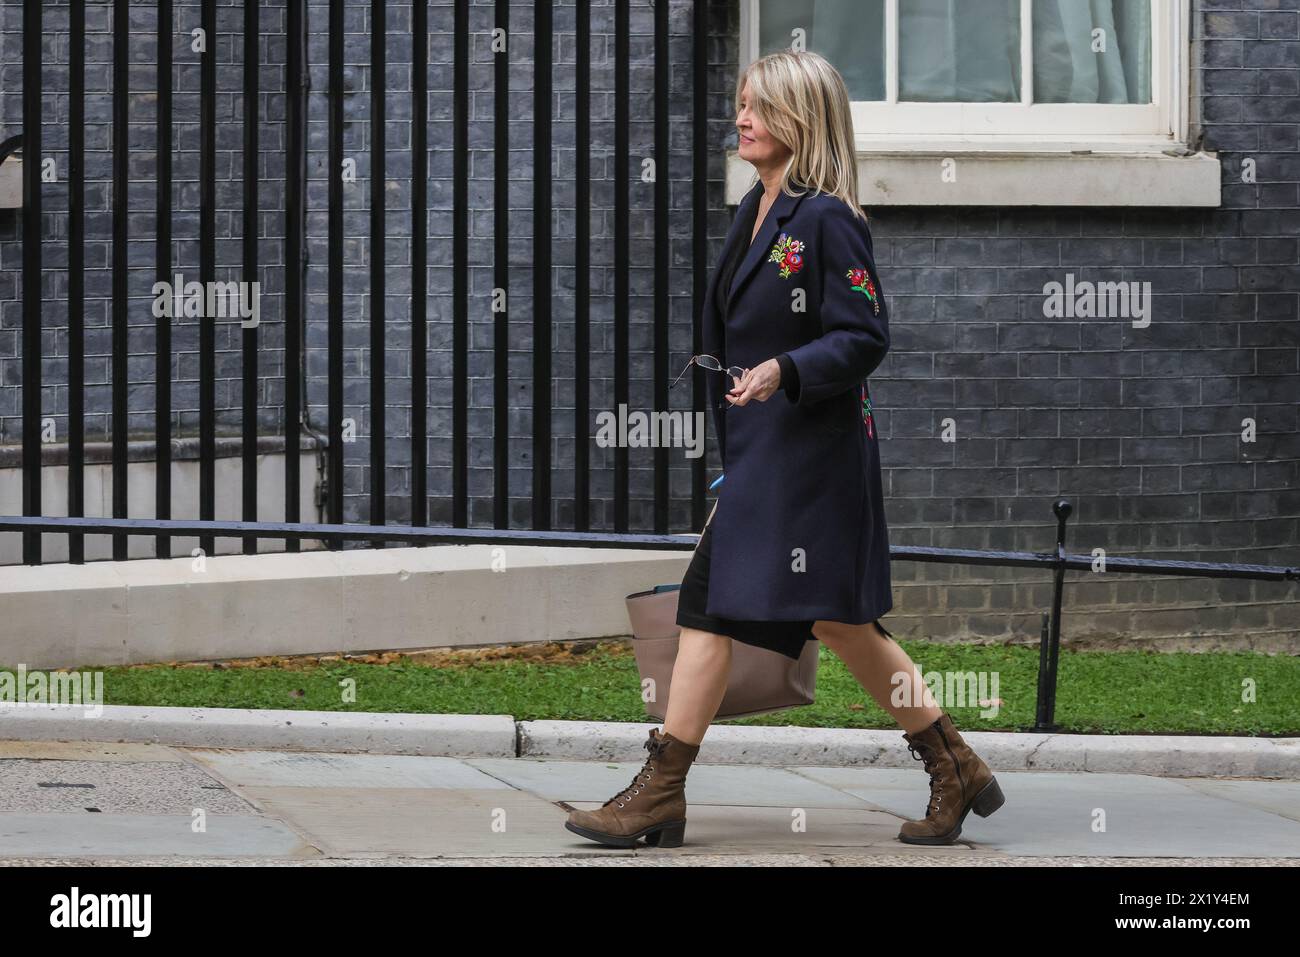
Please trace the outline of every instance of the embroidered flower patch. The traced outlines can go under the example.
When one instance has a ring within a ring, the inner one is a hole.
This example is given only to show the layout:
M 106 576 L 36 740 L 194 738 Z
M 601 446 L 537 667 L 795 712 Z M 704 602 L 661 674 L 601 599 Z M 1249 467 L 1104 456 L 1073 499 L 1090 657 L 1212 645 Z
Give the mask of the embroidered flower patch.
M 874 313 L 878 315 L 880 311 L 879 296 L 867 270 L 863 268 L 850 268 L 846 274 L 851 284 L 852 288 L 863 293 L 872 303 Z
M 771 251 L 768 262 L 780 263 L 779 273 L 782 279 L 786 279 L 803 268 L 804 262 L 801 254 L 805 247 L 805 243 L 790 236 L 783 232 L 779 236 Z
M 860 394 L 862 413 L 868 436 L 874 438 L 874 427 L 871 403 L 865 379 L 860 384 Z

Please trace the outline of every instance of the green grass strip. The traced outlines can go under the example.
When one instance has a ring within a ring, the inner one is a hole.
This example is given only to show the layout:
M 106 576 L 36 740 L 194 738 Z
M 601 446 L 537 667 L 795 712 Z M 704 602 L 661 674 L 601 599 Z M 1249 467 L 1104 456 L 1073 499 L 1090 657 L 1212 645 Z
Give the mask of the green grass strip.
M 342 661 L 290 667 L 135 666 L 104 669 L 105 704 L 127 705 L 418 713 L 508 714 L 522 720 L 649 721 L 639 700 L 639 675 L 628 647 L 613 641 L 556 661 L 510 659 L 437 666 L 405 660 L 385 665 Z M 1266 735 L 1300 735 L 1300 657 L 1243 653 L 1063 652 L 1060 660 L 1055 719 L 1062 730 L 1071 732 Z M 1039 651 L 1032 647 L 953 645 L 906 641 L 902 644 L 924 673 L 985 674 L 985 694 L 1002 700 L 996 714 L 984 714 L 976 701 L 942 703 L 963 730 L 1030 730 L 1034 723 Z M 897 728 L 892 719 L 869 698 L 839 660 L 823 647 L 814 705 L 727 723 L 849 728 Z M 344 699 L 355 686 L 355 701 Z

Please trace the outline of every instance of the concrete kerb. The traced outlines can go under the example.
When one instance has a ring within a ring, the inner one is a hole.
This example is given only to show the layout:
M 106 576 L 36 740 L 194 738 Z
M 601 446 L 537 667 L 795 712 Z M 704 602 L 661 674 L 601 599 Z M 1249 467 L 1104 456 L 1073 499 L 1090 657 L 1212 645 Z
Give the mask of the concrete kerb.
M 182 747 L 335 752 L 367 752 L 384 754 L 513 757 L 517 754 L 515 721 L 511 715 L 444 715 L 167 707 L 103 706 L 95 717 L 76 706 L 29 705 L 0 709 L 0 740 L 88 741 L 118 743 L 150 743 Z
M 0 708 L 0 740 L 154 743 L 180 747 L 376 753 L 430 756 L 503 757 L 584 761 L 641 761 L 648 731 L 659 723 L 556 721 L 517 721 L 510 715 L 448 715 L 120 706 L 103 706 L 95 717 L 68 706 L 33 705 Z M 970 731 L 963 735 L 994 770 L 1084 771 L 1206 777 L 1242 777 L 1300 780 L 1300 738 L 1046 734 Z M 711 764 L 896 768 L 916 766 L 898 730 L 717 725 L 710 730 L 698 760 Z

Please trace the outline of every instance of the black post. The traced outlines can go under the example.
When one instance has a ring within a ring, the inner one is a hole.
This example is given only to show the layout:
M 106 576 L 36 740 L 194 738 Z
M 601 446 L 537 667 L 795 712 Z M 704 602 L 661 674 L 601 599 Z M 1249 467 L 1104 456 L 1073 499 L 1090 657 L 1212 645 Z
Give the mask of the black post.
M 386 221 L 386 6 L 384 0 L 371 0 L 370 73 L 370 229 L 369 238 L 370 272 L 369 302 L 370 360 L 370 524 L 380 526 L 386 524 L 386 312 L 385 303 Z M 371 547 L 382 549 L 384 542 L 375 539 Z
M 654 4 L 654 176 L 653 213 L 654 259 L 653 335 L 654 347 L 654 410 L 667 412 L 670 404 L 668 389 L 670 381 L 669 362 L 669 275 L 670 263 L 669 208 L 670 162 L 669 151 L 670 55 L 668 2 L 659 2 Z M 654 528 L 657 533 L 666 533 L 668 528 L 669 470 L 669 450 L 666 444 L 658 444 L 654 450 L 653 486 L 654 490 Z
M 23 203 L 22 226 L 23 281 L 22 326 L 23 377 L 22 382 L 23 460 L 22 495 L 24 516 L 42 515 L 41 488 L 42 451 L 40 437 L 42 383 L 41 376 L 42 275 L 40 166 L 42 158 L 41 131 L 42 113 L 41 80 L 42 4 L 37 0 L 26 0 L 24 7 L 23 34 L 23 141 Z M 25 564 L 40 564 L 42 544 L 40 533 L 30 532 L 23 535 L 23 560 Z
M 85 264 L 84 245 L 85 223 L 85 35 L 86 13 L 84 0 L 73 0 L 70 11 L 69 80 L 68 243 L 68 516 L 84 516 L 85 360 Z M 84 563 L 84 534 L 69 534 L 69 562 L 76 564 Z
M 301 438 L 304 418 L 303 363 L 306 228 L 305 213 L 306 150 L 307 146 L 305 90 L 307 83 L 305 68 L 305 4 L 292 0 L 288 4 L 286 23 L 286 72 L 284 224 L 284 271 L 285 281 L 283 353 L 284 385 L 283 427 L 285 438 L 285 521 L 296 523 L 302 521 L 300 485 L 301 461 Z M 285 540 L 285 552 L 298 552 L 301 544 L 296 537 Z
M 329 523 L 341 524 L 343 520 L 343 376 L 344 322 L 343 299 L 343 186 L 342 177 L 344 108 L 344 8 L 342 0 L 330 0 L 329 12 L 328 206 L 328 292 L 327 325 L 328 408 L 327 497 L 326 516 Z M 331 541 L 329 548 L 342 548 L 342 541 Z
M 551 150 L 552 146 L 552 10 L 550 4 L 542 3 L 534 7 L 534 133 L 533 258 L 533 326 L 532 527 L 541 531 L 551 529 L 552 502 L 551 498 L 552 330 L 551 276 L 552 188 Z
M 630 315 L 629 163 L 630 159 L 629 133 L 630 113 L 630 0 L 615 0 L 615 32 L 614 55 L 615 64 L 614 189 L 614 411 L 616 415 L 629 403 Z M 614 447 L 614 484 L 613 527 L 616 532 L 626 532 L 629 524 L 629 449 L 621 442 Z
M 244 0 L 243 143 L 243 281 L 250 284 L 258 280 L 259 211 L 258 207 L 259 151 L 258 126 L 259 122 L 260 14 L 259 0 Z M 257 472 L 257 419 L 258 373 L 257 326 L 242 329 L 242 448 L 242 520 L 256 522 L 258 517 Z M 259 548 L 256 536 L 244 536 L 243 553 L 256 554 Z M 286 461 L 293 456 L 293 451 L 286 448 Z
M 574 405 L 575 409 L 574 510 L 574 529 L 582 531 L 590 529 L 590 275 L 590 211 L 591 207 L 590 180 L 591 15 L 590 0 L 577 0 L 576 19 L 575 134 L 574 333 Z
M 452 320 L 452 526 L 468 527 L 468 410 L 468 261 L 469 97 L 469 0 L 455 0 L 453 26 L 454 42 L 453 91 L 453 165 Z
M 505 308 L 493 312 L 493 431 L 494 527 L 501 529 L 510 528 L 509 495 L 509 319 L 511 304 L 509 297 L 509 123 L 511 112 L 509 97 L 509 39 L 505 49 L 495 51 L 493 93 L 494 125 L 493 190 L 493 286 L 505 299 Z M 510 0 L 495 0 L 495 27 L 508 39 Z
M 1045 628 L 1040 645 L 1040 666 L 1035 731 L 1044 733 L 1055 732 L 1054 714 L 1065 568 L 1065 538 L 1067 521 L 1072 512 L 1072 506 L 1068 500 L 1060 499 L 1052 507 L 1058 521 L 1054 581 L 1053 601 L 1050 626 Z
M 708 136 L 708 0 L 695 0 L 693 11 L 693 31 L 692 200 L 692 293 L 693 315 L 701 315 L 707 284 L 706 264 L 708 260 L 708 159 L 710 142 Z M 702 528 L 706 520 L 705 502 L 706 490 L 706 456 L 701 456 L 692 461 L 691 478 L 691 529 Z M 700 387 L 703 381 L 697 367 L 691 370 L 691 415 L 693 420 L 705 413 L 704 390 Z M 703 351 L 701 323 L 692 323 L 692 356 Z M 705 414 L 705 429 L 713 427 Z
M 172 0 L 159 0 L 157 32 L 156 183 L 155 201 L 156 217 L 155 268 L 157 282 L 172 283 L 172 158 L 173 146 L 172 123 L 172 82 L 174 30 Z M 157 318 L 155 326 L 155 517 L 160 520 L 171 519 L 171 343 L 172 323 L 181 317 L 164 314 Z M 155 538 L 155 558 L 171 558 L 171 538 L 164 533 Z M 79 50 L 81 43 L 75 39 L 72 47 Z
M 199 243 L 200 279 L 205 290 L 211 289 L 216 273 L 216 87 L 217 31 L 216 0 L 203 0 L 200 11 L 204 42 L 200 72 L 200 110 L 199 165 L 200 236 Z M 215 407 L 216 349 L 215 316 L 209 315 L 206 304 L 200 317 L 199 344 L 199 424 L 200 428 L 199 509 L 201 520 L 213 520 L 215 516 Z M 215 536 L 203 534 L 198 542 L 205 556 L 215 553 Z M 124 338 L 121 353 L 115 352 L 115 357 L 125 358 L 126 342 Z
M 111 405 L 112 411 L 112 512 L 115 519 L 128 516 L 128 417 L 129 411 L 128 348 L 128 252 L 129 222 L 128 216 L 129 144 L 129 4 L 124 0 L 115 0 L 113 8 L 112 176 L 112 234 L 111 321 L 112 365 Z M 128 554 L 128 536 L 118 533 L 112 537 L 112 554 L 115 561 L 127 560 Z M 203 514 L 202 518 L 213 518 L 213 514 Z
M 428 445 L 427 409 L 429 398 L 427 371 L 427 236 L 428 228 L 427 209 L 428 173 L 427 135 L 428 105 L 428 0 L 414 0 L 412 7 L 413 46 L 412 85 L 412 160 L 411 193 L 412 230 L 411 249 L 412 272 L 411 319 L 411 525 L 428 525 L 427 503 Z

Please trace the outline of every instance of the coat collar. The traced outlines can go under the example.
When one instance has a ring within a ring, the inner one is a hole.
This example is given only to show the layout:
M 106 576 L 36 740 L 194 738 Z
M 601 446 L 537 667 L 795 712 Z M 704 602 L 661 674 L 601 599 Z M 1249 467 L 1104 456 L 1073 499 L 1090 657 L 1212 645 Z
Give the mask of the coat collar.
M 793 196 L 781 191 L 777 196 L 759 228 L 759 232 L 750 246 L 740 266 L 736 271 L 728 296 L 728 304 L 732 302 L 761 262 L 766 260 L 782 227 L 793 215 L 807 192 Z M 751 189 L 744 202 L 757 206 L 763 191 L 763 185 L 761 181 Z M 750 238 L 743 234 L 738 241 L 744 243 Z

